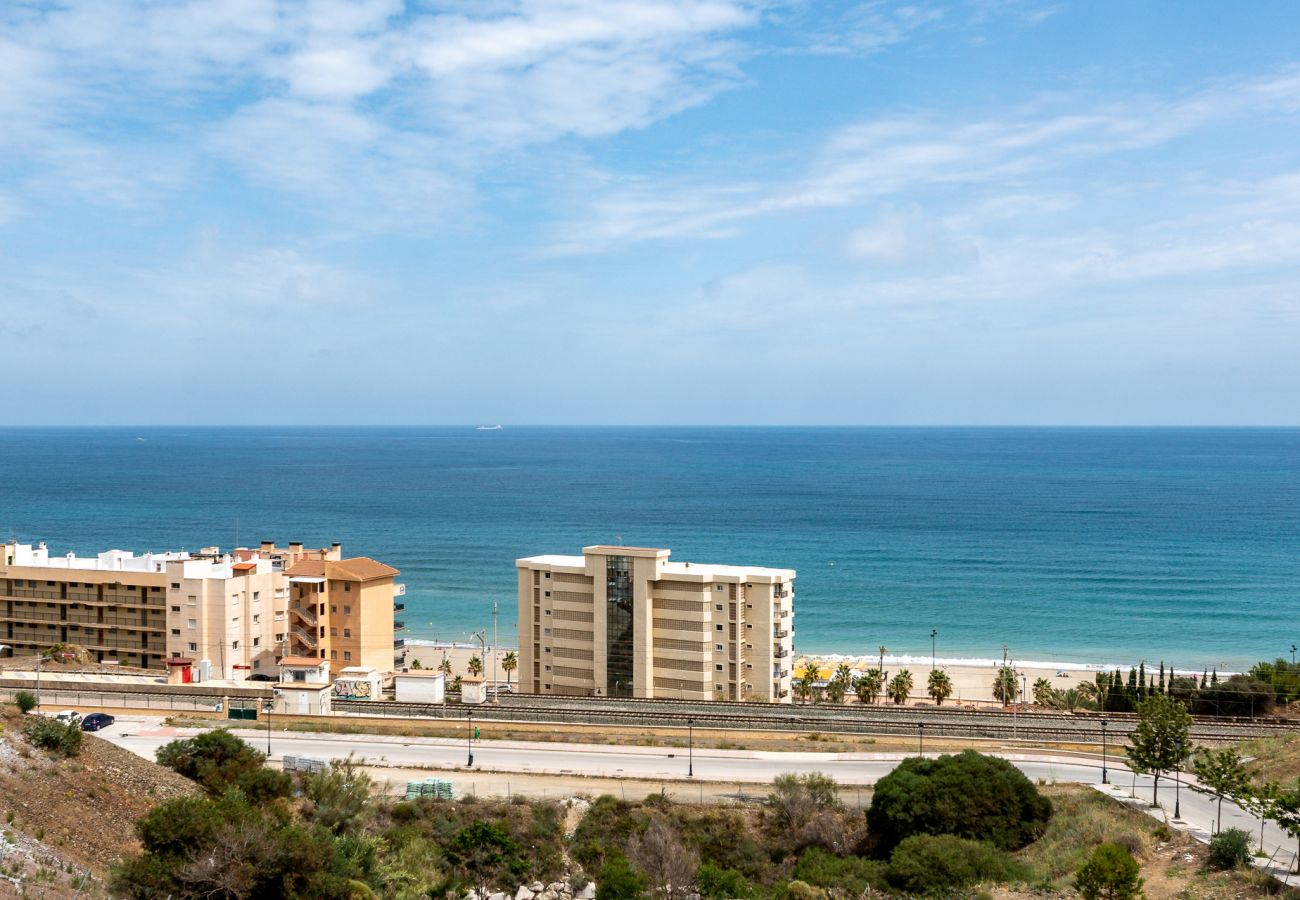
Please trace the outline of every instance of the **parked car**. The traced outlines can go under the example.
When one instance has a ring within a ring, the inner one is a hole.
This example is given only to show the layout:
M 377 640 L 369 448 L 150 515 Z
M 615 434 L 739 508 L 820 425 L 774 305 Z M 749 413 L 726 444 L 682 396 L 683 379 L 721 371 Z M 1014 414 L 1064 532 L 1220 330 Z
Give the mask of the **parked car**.
M 57 712 L 53 717 L 58 721 L 66 724 L 77 720 L 80 714 L 74 710 L 65 710 Z
M 249 676 L 247 680 L 255 682 L 274 682 L 278 680 L 275 676 L 262 673 L 257 673 Z
M 90 713 L 81 720 L 81 727 L 83 731 L 97 731 L 104 727 L 112 724 L 115 720 L 113 716 L 105 713 Z

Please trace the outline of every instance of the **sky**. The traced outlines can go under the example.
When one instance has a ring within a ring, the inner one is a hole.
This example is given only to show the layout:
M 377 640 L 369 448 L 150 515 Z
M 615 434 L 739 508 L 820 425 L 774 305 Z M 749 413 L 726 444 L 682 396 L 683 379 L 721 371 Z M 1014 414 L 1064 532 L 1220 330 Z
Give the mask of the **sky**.
M 982 0 L 840 3 L 769 0 L 406 0 L 10 0 L 0 5 L 0 359 L 6 424 L 533 424 L 1300 425 L 1300 9 L 1292 2 Z

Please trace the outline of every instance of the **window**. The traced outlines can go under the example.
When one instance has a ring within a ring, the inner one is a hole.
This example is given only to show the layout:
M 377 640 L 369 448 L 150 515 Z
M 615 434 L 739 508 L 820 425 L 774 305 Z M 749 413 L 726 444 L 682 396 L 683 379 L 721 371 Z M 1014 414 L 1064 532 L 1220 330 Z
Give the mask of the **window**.
M 260 646 L 260 637 L 256 636 L 253 639 L 253 646 L 256 647 Z
M 337 613 L 338 609 L 337 605 L 331 604 L 330 608 L 330 612 L 333 613 Z
M 174 635 L 179 636 L 181 633 L 180 629 L 171 629 L 171 634 Z
M 193 629 L 197 627 L 197 619 L 187 619 L 187 628 Z
M 549 591 L 545 591 L 544 594 L 544 596 L 549 597 L 551 596 L 551 592 Z
M 253 614 L 253 624 L 255 625 L 260 623 L 260 614 Z
M 344 628 L 343 633 L 344 638 L 351 638 L 351 628 Z
M 343 608 L 343 615 L 351 615 L 352 610 L 350 605 L 345 605 Z
M 338 657 L 338 651 L 333 649 L 330 653 L 330 658 L 336 660 Z
M 722 611 L 724 607 L 720 604 L 715 604 L 715 607 L 716 611 Z
M 751 623 L 746 623 L 746 627 L 747 629 L 751 629 L 753 628 L 753 624 Z
M 715 589 L 718 593 L 719 592 L 723 591 L 723 586 L 719 584 L 720 585 L 716 585 Z
M 550 665 L 546 665 L 545 667 L 544 665 L 544 670 L 548 672 L 552 671 L 552 669 Z
M 284 633 L 279 633 L 275 635 L 275 640 L 277 643 L 282 642 L 286 639 Z
M 723 668 L 722 664 L 715 664 L 715 670 L 717 671 L 721 671 L 724 669 Z
M 715 650 L 718 651 L 722 651 L 725 647 L 721 644 L 715 644 Z
M 551 578 L 551 573 L 547 572 L 544 576 L 547 580 Z
M 549 628 L 545 628 L 547 629 L 544 629 L 543 633 L 548 636 L 552 634 L 552 630 Z
M 549 647 L 545 647 L 544 650 L 545 653 L 551 653 L 551 648 Z
M 170 586 L 172 590 L 180 590 L 182 584 L 174 582 Z
M 344 651 L 344 661 L 351 661 L 352 656 L 350 651 Z
M 239 640 L 235 640 L 231 642 L 231 646 L 232 650 L 234 649 L 238 649 L 239 645 Z
M 724 687 L 720 684 L 715 684 L 715 691 L 721 691 Z
M 716 623 L 715 628 L 718 632 L 723 630 L 723 625 L 721 624 L 717 624 Z
M 254 591 L 252 597 L 252 599 L 256 601 L 260 598 L 260 591 Z
M 550 609 L 548 609 L 544 611 L 544 615 L 549 616 L 552 614 Z
M 188 644 L 188 650 L 192 652 L 197 651 L 197 644 L 192 642 Z
M 196 595 L 188 595 L 187 601 L 189 605 L 196 605 L 197 601 Z
M 330 629 L 330 637 L 338 637 L 338 630 L 335 626 Z
M 174 605 L 171 608 L 171 612 L 175 613 L 179 613 L 181 610 L 180 606 Z
M 344 586 L 344 592 L 350 592 L 351 588 L 350 584 L 345 583 Z
M 179 658 L 181 652 L 177 651 L 173 651 L 171 655 L 173 659 L 174 658 Z

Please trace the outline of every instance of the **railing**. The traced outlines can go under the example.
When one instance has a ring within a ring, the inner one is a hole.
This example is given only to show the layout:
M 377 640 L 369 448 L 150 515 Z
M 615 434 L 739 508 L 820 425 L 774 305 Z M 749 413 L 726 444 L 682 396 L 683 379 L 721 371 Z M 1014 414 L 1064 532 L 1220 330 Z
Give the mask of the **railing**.
M 34 599 L 60 600 L 65 599 L 65 595 L 60 591 L 52 591 L 32 589 L 25 588 L 21 589 L 15 588 L 5 595 L 7 598 L 28 600 Z
M 289 609 L 290 612 L 295 614 L 312 626 L 318 625 L 318 616 L 307 607 L 299 606 L 291 606 Z
M 785 648 L 777 648 L 773 653 L 773 658 L 784 658 L 790 656 L 790 651 Z
M 790 636 L 790 631 L 787 629 L 779 629 L 774 631 L 772 636 L 776 639 L 782 639 L 786 638 Z
M 401 612 L 405 610 L 405 603 L 396 602 L 394 605 L 394 612 Z
M 405 647 L 405 640 L 401 638 L 395 638 L 393 644 L 395 650 L 400 649 Z
M 394 630 L 402 630 L 406 628 L 406 623 L 402 620 L 394 620 Z
M 291 629 L 291 633 L 303 643 L 313 649 L 318 648 L 318 641 L 315 635 L 312 634 L 300 626 L 294 625 Z
M 790 616 L 790 610 L 777 610 L 773 612 L 774 618 L 781 619 L 786 618 Z
M 784 598 L 789 597 L 791 592 L 787 589 L 783 590 L 779 588 L 773 591 L 773 595 L 774 599 L 780 599 Z

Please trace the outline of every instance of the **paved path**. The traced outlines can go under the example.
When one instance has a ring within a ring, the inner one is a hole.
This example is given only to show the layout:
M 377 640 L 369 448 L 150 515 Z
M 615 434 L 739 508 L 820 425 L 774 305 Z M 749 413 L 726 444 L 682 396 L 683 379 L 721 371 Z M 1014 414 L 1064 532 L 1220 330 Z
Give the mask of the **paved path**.
M 907 754 L 790 752 L 676 748 L 509 741 L 475 741 L 472 748 L 476 771 L 563 777 L 589 776 L 671 782 L 680 781 L 768 784 L 780 773 L 823 772 L 844 786 L 867 786 L 892 771 Z M 272 759 L 290 755 L 339 760 L 352 755 L 384 768 L 464 770 L 469 756 L 465 739 L 379 735 L 271 732 Z M 1216 827 L 1217 799 L 1184 783 L 1179 789 L 1172 778 L 1162 778 L 1159 791 L 1160 809 L 1151 810 L 1152 778 L 1135 775 L 1110 756 L 1108 793 L 1120 799 L 1136 797 L 1135 805 L 1206 841 Z M 1101 760 L 1096 757 L 1031 751 L 1022 753 L 997 752 L 1035 781 L 1070 782 L 1101 786 Z M 166 727 L 157 717 L 121 717 L 98 735 L 151 760 L 157 748 L 177 737 L 199 734 L 199 729 Z M 1297 842 L 1271 822 L 1265 824 L 1263 846 L 1280 868 L 1293 868 Z M 1224 800 L 1222 828 L 1241 827 L 1259 841 L 1260 820 Z M 262 751 L 267 749 L 267 731 L 254 729 L 232 729 L 234 733 Z M 1176 801 L 1182 819 L 1173 819 Z

